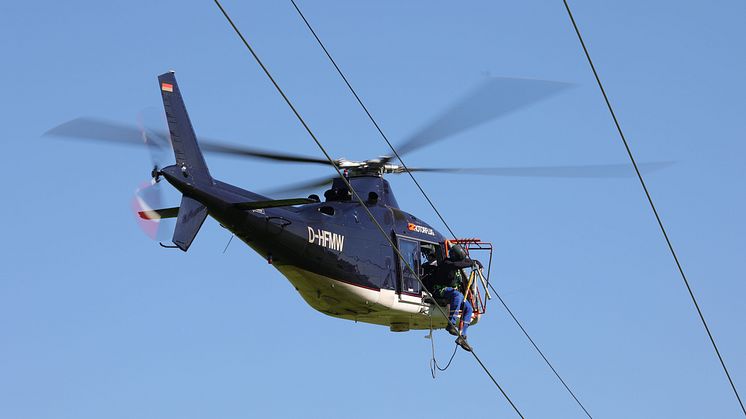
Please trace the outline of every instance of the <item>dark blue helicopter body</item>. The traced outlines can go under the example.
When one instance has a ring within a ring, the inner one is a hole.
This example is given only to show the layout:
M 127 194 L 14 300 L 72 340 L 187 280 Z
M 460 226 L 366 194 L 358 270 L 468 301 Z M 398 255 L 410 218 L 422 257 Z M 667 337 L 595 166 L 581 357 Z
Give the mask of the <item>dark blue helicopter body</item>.
M 213 179 L 210 175 L 199 148 L 173 73 L 166 73 L 159 77 L 176 164 L 157 171 L 156 177 L 162 176 L 184 195 L 179 209 L 155 210 L 162 216 L 168 212 L 178 217 L 173 242 L 181 251 L 188 249 L 207 215 L 214 218 L 272 264 L 287 277 L 305 300 L 316 309 L 332 316 L 391 326 L 392 330 L 401 331 L 413 328 L 445 327 L 445 318 L 429 315 L 434 313 L 433 301 L 425 299 L 419 282 L 399 260 L 391 245 L 393 241 L 415 270 L 420 270 L 421 245 L 439 249 L 446 238 L 418 218 L 399 209 L 389 183 L 379 175 L 353 176 L 348 180 L 388 236 L 391 242 L 384 237 L 357 200 L 353 199 L 342 179 L 335 179 L 323 203 L 315 197 L 307 199 L 275 200 Z

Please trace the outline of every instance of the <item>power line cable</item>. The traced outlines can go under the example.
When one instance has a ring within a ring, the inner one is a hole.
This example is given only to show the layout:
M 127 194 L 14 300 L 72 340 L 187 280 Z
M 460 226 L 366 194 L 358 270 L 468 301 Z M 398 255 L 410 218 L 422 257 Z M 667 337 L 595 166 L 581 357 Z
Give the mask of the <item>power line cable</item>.
M 456 235 L 415 177 L 409 170 L 401 157 L 381 128 L 336 62 L 307 19 L 294 0 L 290 0 L 295 9 L 344 82 L 379 133 L 401 164 L 410 177 L 451 235 L 456 240 Z M 494 287 L 490 283 L 491 288 L 511 317 L 531 343 L 536 350 L 555 375 L 588 417 L 592 419 L 591 415 L 544 354 L 539 348 L 523 326 L 510 309 Z
M 432 298 L 432 295 L 425 286 L 418 274 L 409 264 L 396 246 L 361 198 L 337 165 L 320 142 L 279 85 L 274 79 L 268 70 L 245 38 L 222 6 L 219 0 L 213 0 L 246 47 L 290 108 L 304 128 L 328 160 L 355 198 L 366 212 L 369 217 L 389 243 L 400 259 L 413 274 L 427 294 Z M 474 351 L 470 352 L 516 413 L 523 419 L 524 417 L 520 411 Z M 442 308 L 436 302 L 435 306 L 446 319 L 448 318 Z
M 422 194 L 436 213 L 439 218 L 447 228 L 455 240 L 457 237 L 445 221 L 444 218 L 406 165 L 379 125 L 339 67 L 302 12 L 297 5 L 294 0 L 291 0 L 291 2 L 306 25 L 347 86 L 377 130 L 402 165 Z
M 568 385 L 553 366 L 531 337 L 505 302 L 490 282 L 489 286 L 505 309 L 509 314 L 535 349 L 544 360 L 558 379 L 589 418 L 593 418 Z
M 619 135 L 622 141 L 652 210 L 672 256 L 698 314 L 732 389 L 745 416 L 746 416 L 746 409 L 728 370 L 721 354 L 706 321 L 691 287 L 667 233 L 644 180 L 633 155 L 605 90 L 599 76 L 570 8 L 567 0 L 563 0 L 564 5 L 583 50 L 610 113 Z

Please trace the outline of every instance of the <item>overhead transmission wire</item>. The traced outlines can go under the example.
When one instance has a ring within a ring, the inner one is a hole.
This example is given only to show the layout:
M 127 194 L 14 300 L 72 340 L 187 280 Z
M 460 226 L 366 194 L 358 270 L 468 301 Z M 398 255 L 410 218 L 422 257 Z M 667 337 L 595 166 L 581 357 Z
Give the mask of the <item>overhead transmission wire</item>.
M 221 4 L 218 0 L 214 1 L 231 26 L 282 97 L 285 101 L 301 124 L 328 160 L 358 202 L 381 233 L 392 247 L 398 257 L 415 277 L 430 298 L 432 298 L 432 293 L 426 288 L 419 275 L 406 260 L 398 249 L 362 199 L 339 168 L 297 110 L 263 63 L 246 39 L 242 34 Z M 488 376 L 519 417 L 524 418 L 524 416 L 474 351 L 470 351 L 472 355 Z M 441 307 L 436 303 L 435 305 L 446 320 L 449 318 Z
M 409 169 L 376 120 L 372 115 L 345 75 L 332 56 L 294 0 L 290 0 L 295 9 L 344 82 L 383 139 L 400 162 L 405 170 L 441 221 L 445 226 L 453 238 L 456 239 L 456 235 L 428 195 Z M 590 419 L 592 417 L 588 411 L 548 359 L 528 333 L 524 327 L 510 309 L 494 287 L 489 284 L 495 294 L 505 309 L 542 358 L 572 397 Z
M 405 169 L 426 199 L 442 221 L 443 218 L 433 203 L 418 182 L 411 174 L 401 158 L 382 130 L 377 122 L 364 104 L 361 99 L 331 55 L 299 7 L 294 0 L 290 0 L 295 9 L 301 18 L 340 76 L 359 104 L 373 124 L 384 140 L 388 145 L 402 164 Z M 431 370 L 433 378 L 435 378 L 435 371 L 432 366 L 433 364 L 439 371 L 445 371 L 450 365 L 455 355 L 455 349 L 446 366 L 441 369 L 438 364 L 434 354 L 434 341 L 433 343 L 433 356 L 431 360 Z M 430 337 L 432 342 L 432 332 Z M 451 232 L 455 239 L 455 235 Z
M 672 256 L 701 321 L 733 391 L 736 397 L 742 411 L 746 417 L 746 408 L 742 400 L 727 368 L 724 360 L 721 354 L 691 287 L 665 228 L 661 218 L 655 206 L 651 196 L 618 120 L 587 48 L 577 24 L 574 18 L 567 0 L 563 0 L 564 5 L 579 41 L 613 120 L 614 124 L 621 139 L 648 201 Z

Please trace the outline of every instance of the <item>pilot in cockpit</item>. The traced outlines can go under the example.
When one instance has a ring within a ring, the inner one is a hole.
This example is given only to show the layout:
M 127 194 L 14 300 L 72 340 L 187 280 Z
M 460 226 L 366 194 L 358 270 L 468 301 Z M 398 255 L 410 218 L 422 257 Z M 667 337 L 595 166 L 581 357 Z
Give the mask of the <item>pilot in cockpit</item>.
M 437 269 L 437 253 L 434 246 L 427 246 L 423 245 L 421 248 L 421 253 L 422 259 L 420 263 L 421 269 L 420 275 L 426 289 L 432 290 L 435 278 L 435 273 Z
M 324 195 L 326 201 L 346 201 L 350 200 L 352 195 L 350 191 L 346 188 L 333 187 L 325 192 Z

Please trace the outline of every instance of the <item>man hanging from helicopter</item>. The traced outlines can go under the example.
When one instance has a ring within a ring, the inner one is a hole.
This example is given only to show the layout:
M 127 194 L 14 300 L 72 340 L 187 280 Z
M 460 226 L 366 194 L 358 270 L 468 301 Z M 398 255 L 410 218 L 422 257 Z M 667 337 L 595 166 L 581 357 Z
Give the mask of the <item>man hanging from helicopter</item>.
M 473 351 L 467 340 L 466 333 L 472 317 L 473 308 L 470 302 L 464 298 L 464 294 L 458 289 L 465 284 L 461 269 L 471 267 L 483 268 L 481 262 L 469 258 L 463 248 L 456 243 L 450 247 L 448 257 L 438 262 L 434 251 L 426 253 L 429 267 L 434 267 L 432 274 L 428 278 L 429 285 L 431 284 L 431 291 L 434 297 L 445 300 L 450 305 L 449 318 L 449 323 L 446 329 L 450 334 L 457 336 L 456 343 L 467 351 Z M 458 311 L 463 306 L 462 313 L 463 326 L 460 334 L 458 328 Z

